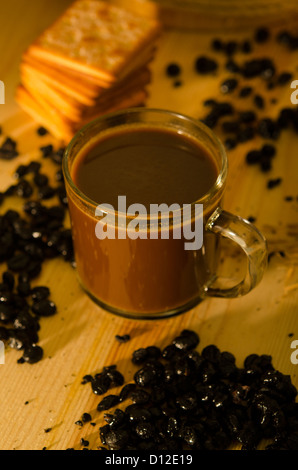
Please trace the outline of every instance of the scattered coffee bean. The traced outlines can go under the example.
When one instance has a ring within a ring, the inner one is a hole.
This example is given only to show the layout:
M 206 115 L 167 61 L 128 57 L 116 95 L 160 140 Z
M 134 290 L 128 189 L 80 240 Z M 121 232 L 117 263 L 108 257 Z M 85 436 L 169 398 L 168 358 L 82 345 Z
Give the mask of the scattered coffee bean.
M 275 74 L 275 66 L 272 60 L 268 58 L 255 58 L 245 62 L 241 70 L 242 75 L 246 78 L 251 79 L 256 77 L 260 77 L 267 80 L 272 78 Z
M 92 418 L 90 414 L 86 412 L 82 414 L 82 418 L 81 419 L 83 423 L 85 423 L 90 422 Z
M 35 344 L 31 344 L 33 345 L 26 346 L 22 355 L 21 360 L 30 364 L 33 364 L 38 362 L 42 359 L 43 355 L 43 349 L 39 346 Z
M 241 68 L 234 60 L 230 58 L 226 63 L 225 65 L 225 69 L 231 73 L 237 74 L 241 72 Z
M 226 43 L 224 48 L 225 52 L 228 56 L 230 56 L 236 53 L 237 49 L 238 49 L 238 45 L 236 41 L 232 40 L 231 40 Z
M 37 316 L 46 317 L 51 316 L 55 314 L 57 310 L 55 303 L 52 301 L 47 299 L 44 299 L 40 300 L 35 300 L 32 305 L 32 310 Z
M 220 51 L 224 50 L 224 44 L 222 40 L 217 38 L 216 38 L 212 41 L 211 46 L 214 51 Z
M 220 90 L 223 94 L 227 94 L 232 92 L 233 91 L 234 91 L 238 84 L 238 81 L 235 79 L 233 77 L 222 82 L 220 86 Z
M 171 63 L 167 65 L 166 70 L 166 74 L 170 77 L 175 77 L 179 76 L 181 72 L 181 68 L 179 64 L 175 63 Z
M 264 99 L 260 94 L 259 96 L 258 94 L 254 96 L 254 102 L 255 106 L 259 109 L 263 109 L 265 105 L 265 103 Z
M 16 141 L 9 137 L 7 137 L 4 141 L 0 147 L 0 159 L 7 160 L 11 160 L 16 158 L 19 154 L 19 153 L 17 149 L 17 145 Z
M 260 163 L 261 159 L 262 156 L 261 151 L 257 150 L 250 150 L 246 155 L 246 163 L 249 165 L 253 164 Z
M 99 411 L 107 410 L 115 406 L 119 403 L 120 399 L 118 395 L 108 395 L 104 397 L 98 405 L 97 408 L 98 412 Z
M 80 442 L 82 446 L 87 447 L 89 446 L 89 441 L 84 439 L 85 438 L 81 438 Z
M 268 28 L 262 27 L 256 30 L 254 38 L 257 43 L 262 43 L 266 42 L 269 38 L 270 36 Z
M 283 85 L 287 83 L 292 80 L 293 76 L 291 73 L 287 72 L 282 72 L 277 78 L 277 82 L 279 85 Z
M 209 74 L 214 72 L 217 70 L 218 66 L 217 62 L 214 60 L 205 56 L 199 56 L 195 61 L 195 70 L 200 74 Z
M 246 97 L 250 96 L 253 90 L 253 88 L 249 86 L 248 86 L 241 88 L 241 89 L 239 93 L 239 97 L 243 98 Z
M 246 54 L 248 54 L 252 52 L 252 46 L 250 41 L 246 40 L 244 40 L 241 46 L 241 52 L 242 52 Z
M 240 128 L 240 125 L 238 121 L 226 121 L 222 123 L 222 129 L 224 133 L 230 133 L 234 134 L 238 132 Z
M 239 113 L 239 121 L 242 123 L 251 123 L 255 121 L 256 119 L 256 115 L 254 111 L 251 111 L 247 110 L 249 111 L 244 111 Z
M 39 136 L 43 136 L 47 134 L 48 134 L 48 132 L 46 128 L 42 126 L 41 126 L 37 128 L 37 131 L 36 131 Z
M 129 334 L 125 334 L 123 335 L 115 335 L 115 339 L 121 343 L 125 343 L 129 341 L 130 340 L 130 336 Z
M 282 180 L 281 178 L 274 178 L 276 179 L 272 179 L 268 180 L 267 184 L 267 188 L 270 189 L 271 189 L 281 184 Z

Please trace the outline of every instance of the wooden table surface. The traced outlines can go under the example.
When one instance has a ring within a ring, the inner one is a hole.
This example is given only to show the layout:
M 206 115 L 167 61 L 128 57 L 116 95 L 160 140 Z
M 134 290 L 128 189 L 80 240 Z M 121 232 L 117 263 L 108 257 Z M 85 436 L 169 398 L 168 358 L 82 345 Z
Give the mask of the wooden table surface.
M 46 263 L 39 279 L 33 282 L 50 286 L 58 311 L 54 317 L 41 319 L 40 344 L 44 349 L 44 359 L 35 365 L 16 363 L 21 352 L 11 349 L 5 350 L 5 364 L 0 365 L 0 449 L 63 450 L 70 447 L 81 449 L 80 438 L 86 438 L 94 450 L 99 445 L 98 428 L 103 422 L 103 416 L 95 410 L 100 399 L 92 393 L 90 386 L 81 384 L 83 375 L 100 371 L 104 365 L 116 364 L 127 380 L 131 380 L 136 367 L 130 363 L 131 353 L 137 348 L 154 344 L 164 348 L 184 327 L 196 330 L 200 337 L 199 351 L 208 344 L 216 344 L 220 349 L 232 352 L 237 357 L 237 365 L 241 366 L 249 353 L 272 354 L 274 366 L 283 373 L 291 375 L 294 385 L 298 386 L 298 364 L 291 362 L 291 342 L 298 339 L 298 193 L 297 188 L 298 161 L 297 156 L 298 136 L 291 131 L 284 131 L 276 143 L 277 151 L 272 170 L 267 175 L 254 166 L 247 166 L 244 162 L 246 152 L 261 145 L 261 140 L 257 138 L 228 152 L 230 168 L 224 209 L 245 217 L 255 216 L 257 226 L 267 238 L 269 251 L 282 251 L 286 256 L 275 254 L 271 259 L 263 280 L 250 294 L 238 299 L 206 299 L 192 310 L 182 315 L 164 320 L 140 321 L 121 318 L 106 312 L 94 305 L 79 287 L 74 269 L 61 260 L 53 260 Z M 22 0 L 11 0 L 0 4 L 0 78 L 6 85 L 6 104 L 0 106 L 0 121 L 4 137 L 8 135 L 17 140 L 21 154 L 17 161 L 0 163 L 0 191 L 12 183 L 14 170 L 18 164 L 28 162 L 39 157 L 38 147 L 56 141 L 50 136 L 39 137 L 36 132 L 38 125 L 14 104 L 14 91 L 18 81 L 18 70 L 21 53 L 32 40 L 63 11 L 70 2 L 66 0 L 55 1 L 37 0 L 26 2 Z M 152 80 L 148 105 L 182 112 L 194 117 L 202 117 L 206 110 L 202 104 L 204 98 L 219 97 L 218 82 L 228 74 L 218 74 L 214 77 L 200 77 L 193 68 L 195 58 L 202 53 L 212 55 L 209 42 L 215 33 L 201 33 L 197 31 L 164 31 L 152 69 Z M 256 55 L 274 57 L 280 71 L 289 70 L 298 78 L 298 52 L 291 53 L 273 40 L 257 48 Z M 266 97 L 265 115 L 275 117 L 282 107 L 291 105 L 290 98 L 292 91 L 289 84 L 266 93 L 262 82 L 257 80 L 257 90 Z M 182 68 L 180 87 L 173 86 L 173 80 L 165 75 L 165 66 L 172 61 L 178 62 Z M 96 427 L 86 424 L 82 429 L 74 424 L 84 412 L 90 412 Z M 266 189 L 267 179 L 282 177 L 281 185 L 271 190 Z M 115 335 L 129 334 L 132 338 L 126 343 L 116 342 Z M 19 207 L 22 202 L 12 199 L 0 209 Z M 242 38 L 251 37 L 253 33 L 250 29 L 236 35 Z M 293 201 L 285 201 L 285 196 L 294 196 Z M 277 98 L 273 104 L 270 98 Z

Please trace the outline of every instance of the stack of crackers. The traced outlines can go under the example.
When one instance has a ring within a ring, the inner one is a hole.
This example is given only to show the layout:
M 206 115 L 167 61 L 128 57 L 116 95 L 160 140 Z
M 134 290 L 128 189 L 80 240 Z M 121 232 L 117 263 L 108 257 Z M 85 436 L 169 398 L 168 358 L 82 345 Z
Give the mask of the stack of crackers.
M 67 143 L 82 126 L 97 117 L 109 112 L 135 106 L 144 105 L 147 97 L 147 86 L 150 82 L 150 63 L 153 58 L 160 32 L 160 26 L 157 20 L 138 15 L 124 8 L 103 0 L 76 0 L 51 27 L 46 30 L 24 53 L 20 67 L 21 82 L 16 90 L 16 100 L 30 115 L 59 139 Z

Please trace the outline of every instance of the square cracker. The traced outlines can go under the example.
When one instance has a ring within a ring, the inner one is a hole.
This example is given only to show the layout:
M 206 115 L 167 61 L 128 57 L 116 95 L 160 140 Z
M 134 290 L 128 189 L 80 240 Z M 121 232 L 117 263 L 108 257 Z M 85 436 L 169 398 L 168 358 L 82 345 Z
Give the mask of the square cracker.
M 28 49 L 28 55 L 37 59 L 84 73 L 111 83 L 125 74 L 127 69 L 131 69 L 131 64 L 142 55 L 143 50 L 153 43 L 160 33 L 160 25 L 158 21 L 137 15 L 125 9 L 101 0 L 76 0 L 51 27 L 49 27 Z

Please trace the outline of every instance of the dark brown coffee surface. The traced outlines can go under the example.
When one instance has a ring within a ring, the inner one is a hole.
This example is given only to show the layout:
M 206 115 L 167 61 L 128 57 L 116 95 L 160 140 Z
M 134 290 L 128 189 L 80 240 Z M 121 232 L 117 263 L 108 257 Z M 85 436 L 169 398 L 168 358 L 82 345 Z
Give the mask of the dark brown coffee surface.
M 100 138 L 86 150 L 82 151 L 73 166 L 72 173 L 73 180 L 79 189 L 92 200 L 98 204 L 111 203 L 116 210 L 118 202 L 118 196 L 126 196 L 127 205 L 135 203 L 143 204 L 147 208 L 152 204 L 188 204 L 199 200 L 214 184 L 218 175 L 216 166 L 212 158 L 205 149 L 192 138 L 175 131 L 148 127 L 142 128 L 124 128 L 116 131 L 109 135 Z

